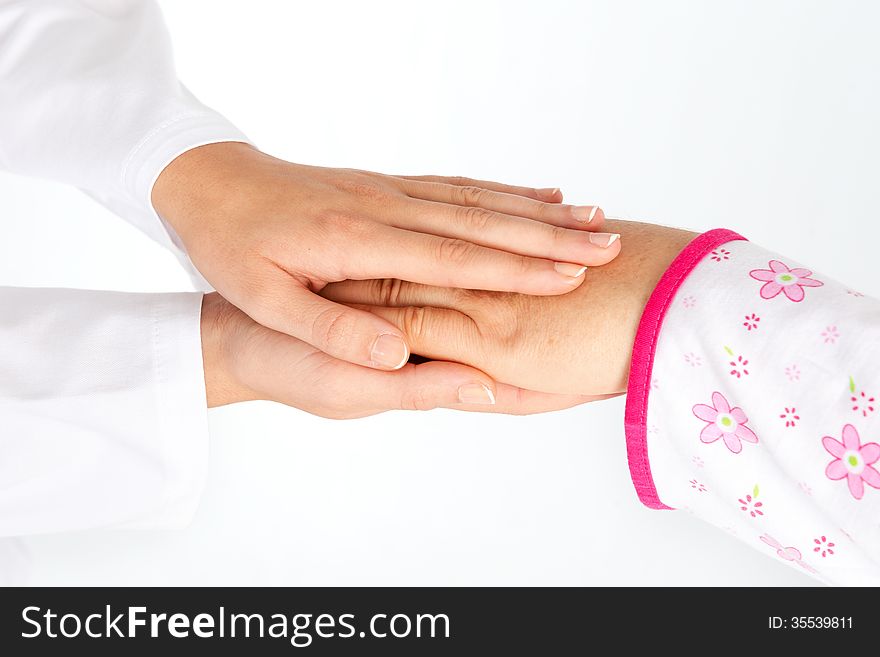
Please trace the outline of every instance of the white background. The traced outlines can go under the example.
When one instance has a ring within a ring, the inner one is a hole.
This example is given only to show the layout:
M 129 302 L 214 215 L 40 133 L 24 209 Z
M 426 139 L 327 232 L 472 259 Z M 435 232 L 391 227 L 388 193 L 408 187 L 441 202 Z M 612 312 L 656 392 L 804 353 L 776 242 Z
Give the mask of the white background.
M 609 214 L 702 230 L 723 225 L 875 296 L 880 294 L 878 255 L 880 116 L 878 4 L 865 2 L 434 2 L 297 2 L 191 0 L 164 4 L 182 78 L 198 96 L 233 119 L 262 149 L 294 161 L 402 173 L 459 174 L 541 186 L 561 186 L 571 201 L 601 204 Z M 683 513 L 649 511 L 638 504 L 625 468 L 622 399 L 549 415 L 521 418 L 430 412 L 334 423 L 264 402 L 213 410 L 211 479 L 198 516 L 186 531 L 157 533 L 94 532 L 33 538 L 0 547 L 0 560 L 17 579 L 36 584 L 281 584 L 588 585 L 593 584 L 802 585 L 812 580 Z M 188 283 L 170 255 L 72 189 L 3 175 L 0 196 L 5 229 L 0 246 L 0 284 L 143 290 L 187 289 Z

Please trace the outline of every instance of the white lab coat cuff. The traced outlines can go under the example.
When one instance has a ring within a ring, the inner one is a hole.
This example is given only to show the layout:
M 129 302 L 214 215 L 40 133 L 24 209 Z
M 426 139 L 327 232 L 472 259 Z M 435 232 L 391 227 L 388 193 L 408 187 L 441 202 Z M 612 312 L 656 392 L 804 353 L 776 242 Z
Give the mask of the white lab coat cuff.
M 155 127 L 134 146 L 123 164 L 121 174 L 123 185 L 138 206 L 149 208 L 166 232 L 171 243 L 183 251 L 183 246 L 173 229 L 158 217 L 153 208 L 151 198 L 153 186 L 161 173 L 174 159 L 191 149 L 210 144 L 225 142 L 237 142 L 250 143 L 247 136 L 222 116 L 208 109 L 193 108 L 171 117 Z M 199 104 L 193 99 L 193 105 Z
M 156 296 L 153 308 L 153 364 L 155 373 L 158 417 L 157 447 L 163 462 L 163 486 L 159 496 L 161 500 L 154 511 L 123 526 L 131 528 L 143 529 L 184 527 L 190 522 L 197 508 L 206 482 L 209 452 L 207 406 L 201 343 L 201 294 L 170 294 Z

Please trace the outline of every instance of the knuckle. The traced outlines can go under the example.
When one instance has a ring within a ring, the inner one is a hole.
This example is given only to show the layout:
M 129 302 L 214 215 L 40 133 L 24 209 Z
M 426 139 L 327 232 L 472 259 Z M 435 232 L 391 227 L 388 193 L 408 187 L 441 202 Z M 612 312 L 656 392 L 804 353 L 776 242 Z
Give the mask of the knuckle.
M 426 332 L 427 322 L 427 309 L 423 307 L 411 306 L 404 309 L 403 314 L 401 319 L 404 331 L 410 339 L 416 341 L 424 336 Z
M 534 269 L 534 259 L 524 256 L 515 254 L 510 256 L 511 258 L 511 272 L 514 277 L 524 278 L 531 275 Z
M 384 185 L 378 180 L 371 176 L 354 172 L 352 172 L 337 179 L 335 186 L 340 190 L 361 200 L 372 201 L 379 201 L 383 200 L 388 196 L 388 192 Z
M 551 248 L 554 252 L 561 249 L 567 243 L 570 238 L 571 232 L 566 228 L 544 224 L 545 228 L 544 229 L 547 240 Z
M 400 405 L 402 410 L 424 411 L 436 408 L 437 404 L 426 388 L 417 387 L 402 392 Z
M 472 230 L 483 231 L 489 228 L 491 224 L 495 221 L 495 214 L 491 211 L 480 207 L 470 206 L 464 206 L 457 210 L 459 222 L 466 227 Z
M 377 300 L 378 305 L 393 307 L 399 305 L 403 282 L 398 279 L 381 279 L 373 282 L 375 289 L 375 294 L 370 295 Z
M 457 201 L 460 205 L 469 206 L 473 206 L 478 205 L 485 195 L 485 190 L 476 186 L 467 184 L 456 188 Z
M 541 220 L 545 220 L 551 217 L 554 211 L 554 205 L 536 200 L 531 200 L 528 204 L 528 209 L 532 212 L 534 217 Z
M 477 341 L 471 347 L 476 348 L 492 346 L 498 348 L 499 353 L 506 353 L 506 349 L 515 346 L 522 336 L 523 320 L 532 313 L 528 303 L 529 297 L 520 294 L 475 290 L 465 290 L 469 298 L 469 303 L 480 309 L 480 313 L 474 313 L 471 317 L 477 327 L 476 335 Z
M 319 313 L 313 323 L 311 332 L 313 343 L 320 345 L 323 351 L 336 352 L 350 344 L 354 332 L 350 314 L 346 309 L 329 308 Z
M 468 263 L 475 256 L 475 245 L 460 239 L 454 238 L 443 238 L 438 242 L 437 249 L 437 256 L 440 261 L 444 263 L 450 263 L 456 265 L 463 265 Z
M 450 184 L 457 186 L 468 186 L 473 185 L 474 182 L 472 178 L 461 176 L 453 176 L 447 179 L 447 181 Z

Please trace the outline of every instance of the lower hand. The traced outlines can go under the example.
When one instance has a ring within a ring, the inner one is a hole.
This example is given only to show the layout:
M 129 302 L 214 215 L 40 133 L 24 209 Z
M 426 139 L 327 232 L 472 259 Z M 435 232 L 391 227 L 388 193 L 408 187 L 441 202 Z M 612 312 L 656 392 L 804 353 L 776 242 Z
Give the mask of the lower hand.
M 633 342 L 642 311 L 654 287 L 675 256 L 695 235 L 689 232 L 648 224 L 608 220 L 609 229 L 622 234 L 628 245 L 614 261 L 599 269 L 589 270 L 587 283 L 571 293 L 560 297 L 539 297 L 432 287 L 397 281 L 351 281 L 328 286 L 323 293 L 338 302 L 354 304 L 388 320 L 403 331 L 415 352 L 429 358 L 466 363 L 480 369 L 500 381 L 544 392 L 567 395 L 610 396 L 625 392 Z
M 396 371 L 384 372 L 353 365 L 333 358 L 306 343 L 258 324 L 214 292 L 204 297 L 201 320 L 202 345 L 208 405 L 213 407 L 240 401 L 263 399 L 277 401 L 321 416 L 333 418 L 356 418 L 394 409 L 426 410 L 438 407 L 519 414 L 542 412 L 569 407 L 591 399 L 577 395 L 550 395 L 497 383 L 482 371 L 456 363 L 431 362 L 418 365 L 408 364 Z

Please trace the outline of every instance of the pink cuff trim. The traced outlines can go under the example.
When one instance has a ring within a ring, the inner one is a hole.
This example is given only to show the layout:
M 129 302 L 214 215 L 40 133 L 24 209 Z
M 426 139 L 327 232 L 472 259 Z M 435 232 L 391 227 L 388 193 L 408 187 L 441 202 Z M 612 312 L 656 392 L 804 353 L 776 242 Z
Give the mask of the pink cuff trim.
M 726 242 L 746 239 L 735 232 L 724 229 L 713 229 L 695 238 L 678 255 L 661 278 L 646 305 L 641 318 L 634 343 L 629 379 L 625 415 L 625 429 L 628 461 L 632 480 L 640 501 L 652 509 L 672 509 L 660 501 L 652 476 L 648 453 L 646 420 L 655 352 L 664 317 L 678 289 L 696 266 L 708 253 Z

